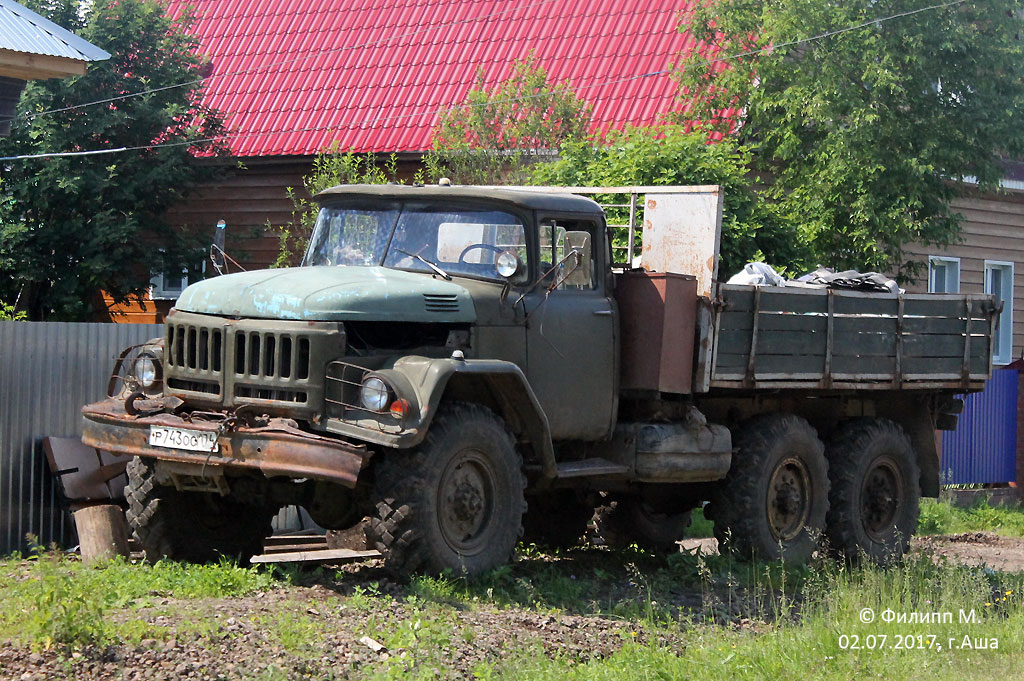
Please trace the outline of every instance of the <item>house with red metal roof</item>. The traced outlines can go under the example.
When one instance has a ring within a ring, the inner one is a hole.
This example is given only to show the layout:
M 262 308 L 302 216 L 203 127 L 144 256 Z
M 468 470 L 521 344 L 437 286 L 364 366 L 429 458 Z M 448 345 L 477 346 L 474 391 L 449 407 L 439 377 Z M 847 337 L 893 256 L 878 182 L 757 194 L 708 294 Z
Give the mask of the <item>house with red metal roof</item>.
M 234 157 L 203 161 L 224 164 L 226 174 L 219 184 L 201 188 L 170 217 L 179 224 L 211 232 L 219 219 L 228 223 L 229 250 L 248 266 L 266 266 L 276 259 L 278 240 L 265 232 L 267 224 L 285 224 L 293 217 L 286 187 L 299 187 L 315 153 L 334 147 L 359 152 L 396 153 L 407 174 L 431 144 L 431 134 L 442 111 L 463 103 L 481 69 L 488 88 L 506 79 L 514 63 L 532 53 L 554 82 L 568 81 L 593 109 L 592 129 L 598 132 L 631 124 L 648 126 L 679 106 L 676 86 L 668 73 L 676 56 L 694 46 L 678 29 L 680 15 L 694 0 L 652 0 L 644 4 L 622 0 L 329 0 L 167 0 L 168 12 L 177 16 L 192 6 L 198 19 L 192 29 L 208 59 L 205 103 L 223 112 L 231 132 L 226 142 Z M 923 246 L 909 249 L 929 265 L 929 276 L 913 290 L 996 292 L 1007 305 L 999 362 L 1017 356 L 1024 341 L 1024 307 L 1014 316 L 1014 282 L 1024 287 L 1024 181 L 1011 174 L 1006 178 L 1006 194 L 962 199 L 954 207 L 965 216 L 963 243 L 942 249 Z M 181 288 L 172 286 L 161 292 L 172 299 Z
M 221 111 L 232 134 L 226 141 L 233 158 L 224 162 L 227 176 L 217 186 L 205 187 L 173 213 L 175 222 L 211 232 L 218 219 L 227 221 L 229 240 L 246 265 L 264 266 L 274 261 L 278 247 L 276 238 L 230 240 L 263 232 L 268 222 L 280 225 L 290 220 L 292 207 L 285 187 L 299 187 L 314 154 L 332 147 L 359 152 L 396 153 L 410 176 L 422 153 L 431 148 L 431 135 L 442 111 L 463 103 L 481 69 L 488 88 L 507 79 L 515 61 L 524 59 L 531 51 L 552 82 L 570 81 L 576 93 L 592 107 L 594 131 L 656 123 L 675 106 L 677 89 L 668 72 L 675 55 L 691 46 L 678 28 L 680 12 L 691 0 L 659 1 L 645 4 L 621 0 L 327 0 L 311 3 L 298 0 L 169 0 L 168 11 L 175 16 L 192 7 L 197 18 L 192 30 L 209 62 L 204 103 Z

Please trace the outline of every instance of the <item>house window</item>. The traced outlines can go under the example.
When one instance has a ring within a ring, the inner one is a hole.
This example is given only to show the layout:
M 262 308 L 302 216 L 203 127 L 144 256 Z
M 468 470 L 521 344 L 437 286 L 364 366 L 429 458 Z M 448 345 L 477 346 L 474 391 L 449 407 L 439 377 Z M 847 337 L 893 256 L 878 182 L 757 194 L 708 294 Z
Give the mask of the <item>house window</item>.
M 158 274 L 151 279 L 150 298 L 153 300 L 176 300 L 189 284 L 189 273 L 187 269 L 177 273 Z
M 1014 266 L 1011 262 L 985 261 L 985 274 L 984 287 L 985 293 L 995 296 L 997 303 L 1002 301 L 1003 307 L 998 319 L 997 327 L 993 340 L 993 364 L 1008 364 L 1012 361 L 1013 341 L 1012 315 L 1013 311 L 1013 284 Z
M 928 291 L 932 293 L 958 293 L 960 289 L 960 259 L 943 256 L 929 256 L 929 286 Z

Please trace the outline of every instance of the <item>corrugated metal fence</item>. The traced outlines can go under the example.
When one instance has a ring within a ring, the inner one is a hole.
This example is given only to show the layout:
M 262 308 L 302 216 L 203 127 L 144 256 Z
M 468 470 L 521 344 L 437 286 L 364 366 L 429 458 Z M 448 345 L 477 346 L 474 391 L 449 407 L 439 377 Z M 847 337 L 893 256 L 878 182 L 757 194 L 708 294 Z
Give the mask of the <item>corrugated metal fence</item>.
M 947 484 L 976 484 L 1009 482 L 1016 480 L 1018 397 L 1018 371 L 1014 369 L 995 370 L 983 392 L 966 396 L 963 413 L 959 417 L 957 430 L 944 432 L 942 442 L 942 481 Z
M 83 404 L 102 398 L 105 394 L 113 363 L 122 349 L 161 335 L 164 329 L 161 325 L 14 322 L 0 321 L 0 556 L 26 547 L 25 534 L 34 534 L 44 544 L 55 541 L 66 545 L 74 540 L 72 522 L 58 501 L 55 485 L 47 468 L 41 441 L 46 436 L 72 437 L 81 435 L 79 410 Z

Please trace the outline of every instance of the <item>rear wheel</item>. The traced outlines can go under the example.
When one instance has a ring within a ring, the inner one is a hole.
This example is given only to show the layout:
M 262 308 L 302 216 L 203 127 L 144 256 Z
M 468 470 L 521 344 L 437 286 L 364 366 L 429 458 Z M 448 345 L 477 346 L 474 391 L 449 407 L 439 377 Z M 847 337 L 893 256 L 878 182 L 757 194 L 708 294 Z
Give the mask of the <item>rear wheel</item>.
M 366 534 L 392 570 L 404 574 L 420 571 L 438 573 L 449 570 L 457 574 L 474 575 L 508 561 L 521 534 L 525 503 L 523 494 L 525 485 L 521 459 L 506 424 L 487 408 L 474 404 L 448 403 L 439 410 L 423 443 L 410 453 L 388 452 L 378 463 L 375 491 L 376 511 Z
M 271 533 L 271 520 L 278 510 L 250 506 L 218 494 L 194 492 L 180 492 L 176 488 L 157 484 L 154 462 L 136 457 L 127 464 L 128 482 L 126 493 L 129 506 L 126 514 L 129 526 L 140 543 L 149 562 L 168 559 L 202 563 L 215 561 L 225 557 L 247 563 L 252 556 L 262 552 L 264 539 Z
M 911 537 L 917 527 L 920 497 L 920 472 L 911 442 L 901 427 L 890 420 L 877 418 L 863 418 L 846 422 L 833 436 L 827 451 L 831 481 L 831 500 L 827 523 L 827 532 L 831 550 L 854 561 L 863 555 L 876 562 L 882 562 L 902 556 L 908 550 Z
M 721 549 L 743 558 L 754 556 L 769 560 L 784 560 L 796 563 L 806 562 L 813 554 L 823 534 L 828 503 L 828 467 L 823 453 L 824 447 L 815 430 L 807 421 L 794 415 L 777 413 L 757 416 L 745 422 L 734 430 L 735 451 L 728 475 L 722 482 L 709 510 L 714 522 L 714 532 Z

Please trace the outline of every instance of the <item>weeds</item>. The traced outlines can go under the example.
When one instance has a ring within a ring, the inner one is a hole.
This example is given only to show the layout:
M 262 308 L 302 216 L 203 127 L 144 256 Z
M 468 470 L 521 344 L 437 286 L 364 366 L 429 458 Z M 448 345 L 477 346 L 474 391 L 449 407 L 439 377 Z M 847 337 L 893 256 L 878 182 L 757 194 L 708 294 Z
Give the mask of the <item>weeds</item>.
M 284 650 L 301 657 L 309 657 L 315 654 L 316 649 L 323 639 L 322 627 L 313 619 L 296 611 L 294 607 L 282 607 L 276 611 L 261 618 L 258 622 L 260 628 L 268 631 Z
M 105 642 L 108 634 L 105 624 L 107 605 L 96 592 L 82 588 L 68 571 L 63 569 L 61 556 L 56 553 L 47 553 L 40 550 L 37 555 L 35 577 L 31 583 L 33 588 L 27 590 L 22 602 L 29 606 L 18 611 L 20 628 L 33 644 L 48 649 L 55 645 L 64 647 L 77 648 Z
M 969 508 L 956 507 L 947 500 L 922 499 L 918 531 L 919 535 L 946 534 L 979 531 L 990 531 L 1011 537 L 1024 537 L 1024 509 L 1017 507 L 993 507 L 988 505 L 985 500 L 979 500 Z
M 213 565 L 201 566 L 164 562 L 151 566 L 133 565 L 120 558 L 95 566 L 86 566 L 55 551 L 36 546 L 27 561 L 17 557 L 1 565 L 0 573 L 0 638 L 22 641 L 43 648 L 57 647 L 73 649 L 148 635 L 136 625 L 124 630 L 110 620 L 111 612 L 124 608 L 149 606 L 155 599 L 178 598 L 184 599 L 230 597 L 273 588 L 278 584 L 271 576 L 253 569 L 242 568 L 226 561 Z

